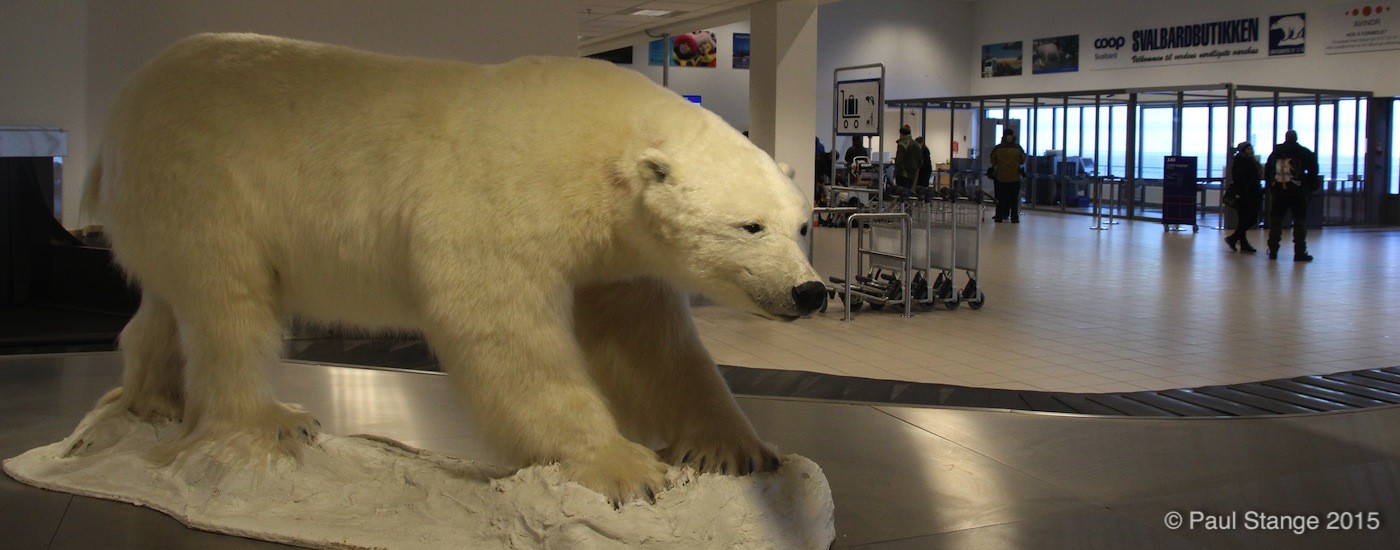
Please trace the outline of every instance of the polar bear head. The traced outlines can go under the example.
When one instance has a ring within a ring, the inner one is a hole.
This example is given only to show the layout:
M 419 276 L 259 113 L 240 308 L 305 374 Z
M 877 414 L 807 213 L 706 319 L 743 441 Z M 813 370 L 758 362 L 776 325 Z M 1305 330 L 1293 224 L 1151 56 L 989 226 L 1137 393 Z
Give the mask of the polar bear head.
M 771 319 L 792 320 L 816 310 L 825 304 L 826 290 L 799 243 L 810 230 L 810 206 L 792 181 L 790 169 L 777 163 L 738 132 L 716 118 L 700 117 L 700 128 L 655 144 L 637 154 L 631 168 L 639 185 L 637 206 L 642 227 L 637 233 L 652 269 L 724 304 Z

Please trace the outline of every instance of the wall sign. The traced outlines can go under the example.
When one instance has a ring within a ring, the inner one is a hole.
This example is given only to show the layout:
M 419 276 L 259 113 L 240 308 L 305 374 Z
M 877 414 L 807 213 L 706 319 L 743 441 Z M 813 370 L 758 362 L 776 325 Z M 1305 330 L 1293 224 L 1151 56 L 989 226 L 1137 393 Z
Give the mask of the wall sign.
M 881 79 L 861 79 L 863 80 L 839 81 L 836 86 L 836 95 L 838 120 L 837 125 L 837 136 L 877 136 L 880 128 L 881 98 Z
M 1133 68 L 1229 61 L 1266 59 L 1270 57 L 1301 55 L 1305 53 L 1307 38 L 1307 13 L 1283 13 L 1218 20 L 1177 22 L 1155 26 L 1143 27 L 1120 33 L 1098 33 L 1085 36 L 1092 49 L 1092 54 L 1085 57 L 1083 65 L 1092 70 Z
M 1318 32 L 1317 36 L 1323 45 L 1323 51 L 1328 54 L 1337 54 L 1400 49 L 1400 12 L 1393 11 L 1395 4 L 1391 2 L 1343 3 L 1315 11 Z

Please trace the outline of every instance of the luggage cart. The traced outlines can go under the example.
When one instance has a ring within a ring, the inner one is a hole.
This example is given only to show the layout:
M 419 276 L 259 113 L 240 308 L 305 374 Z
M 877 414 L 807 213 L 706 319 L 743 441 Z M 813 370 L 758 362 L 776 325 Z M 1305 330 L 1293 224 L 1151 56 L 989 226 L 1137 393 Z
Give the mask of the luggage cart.
M 910 261 L 911 245 L 911 217 L 902 213 L 858 213 L 847 215 L 846 222 L 845 270 L 844 278 L 832 277 L 828 280 L 837 286 L 827 288 L 830 293 L 835 294 L 845 305 L 844 321 L 852 321 L 852 313 L 867 303 L 874 307 L 903 306 L 903 317 L 911 317 L 912 296 L 911 283 L 913 265 Z M 867 263 L 872 271 L 866 272 Z
M 915 272 L 911 288 L 915 302 L 927 310 L 941 304 L 948 309 L 955 309 L 965 301 L 972 309 L 980 309 L 985 302 L 985 294 L 977 286 L 977 274 L 980 251 L 980 225 L 986 209 L 986 202 L 982 200 L 960 200 L 955 194 L 945 193 L 940 197 L 926 202 L 914 210 L 914 258 Z M 956 290 L 957 271 L 966 273 L 967 282 L 961 291 Z
M 967 279 L 961 291 L 961 299 L 972 309 L 980 309 L 985 303 L 985 294 L 978 286 L 978 277 L 980 257 L 981 226 L 987 205 L 986 200 L 974 200 L 970 201 L 954 201 L 952 206 L 953 214 L 953 232 L 952 238 L 954 253 L 954 271 L 961 270 Z

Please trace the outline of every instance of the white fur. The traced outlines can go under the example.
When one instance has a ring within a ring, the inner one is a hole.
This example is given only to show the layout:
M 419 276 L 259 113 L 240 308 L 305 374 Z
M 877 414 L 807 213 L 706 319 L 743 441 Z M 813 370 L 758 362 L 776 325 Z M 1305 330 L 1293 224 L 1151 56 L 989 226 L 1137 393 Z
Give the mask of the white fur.
M 257 454 L 294 456 L 317 426 L 308 413 L 276 402 L 263 370 L 278 358 L 282 320 L 291 315 L 347 326 L 422 330 L 488 433 L 502 450 L 524 463 L 561 462 L 574 480 L 619 500 L 661 490 L 663 466 L 646 444 L 661 443 L 664 457 L 715 472 L 773 468 L 777 460 L 737 408 L 692 326 L 682 287 L 763 316 L 788 319 L 805 314 L 794 302 L 792 288 L 817 279 L 795 240 L 808 217 L 807 203 L 778 165 L 717 117 L 629 71 L 591 60 L 530 58 L 493 66 L 391 57 L 318 44 L 252 35 L 199 35 L 178 43 L 138 72 L 118 100 L 89 190 L 89 204 L 110 233 L 116 258 L 143 289 L 142 307 L 121 338 L 127 366 L 124 384 L 102 406 L 183 419 L 188 434 L 181 447 L 212 442 Z

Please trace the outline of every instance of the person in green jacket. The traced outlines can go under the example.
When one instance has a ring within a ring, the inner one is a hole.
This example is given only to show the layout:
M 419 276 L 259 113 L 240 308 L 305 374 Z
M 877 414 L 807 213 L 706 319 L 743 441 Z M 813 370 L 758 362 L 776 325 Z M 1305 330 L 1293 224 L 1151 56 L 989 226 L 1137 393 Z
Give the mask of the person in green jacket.
M 896 184 L 904 189 L 912 191 L 922 164 L 922 147 L 911 138 L 911 128 L 907 125 L 900 127 L 900 137 L 898 141 L 894 164 Z
M 996 206 L 993 222 L 1001 223 L 1009 217 L 1013 223 L 1019 223 L 1019 198 L 1023 173 L 1021 166 L 1025 162 L 1026 154 L 1022 147 L 1017 143 L 1013 132 L 1007 131 L 1003 134 L 1002 142 L 993 148 L 990 154 L 991 174 L 993 176 Z

